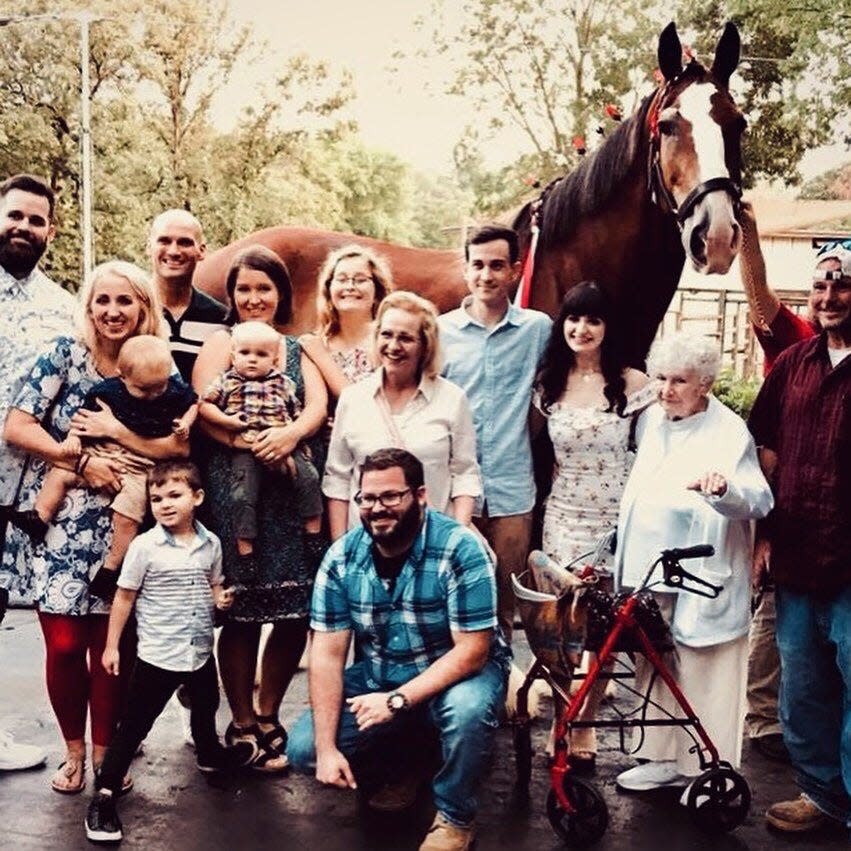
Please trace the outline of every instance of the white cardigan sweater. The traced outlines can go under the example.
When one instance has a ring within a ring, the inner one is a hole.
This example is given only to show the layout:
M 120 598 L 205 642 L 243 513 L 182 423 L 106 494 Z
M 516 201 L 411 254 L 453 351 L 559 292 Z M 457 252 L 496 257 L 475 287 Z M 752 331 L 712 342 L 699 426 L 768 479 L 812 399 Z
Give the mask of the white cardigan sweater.
M 773 506 L 773 495 L 759 467 L 755 444 L 743 420 L 710 395 L 707 410 L 678 421 L 669 420 L 660 405 L 651 406 L 642 416 L 637 429 L 638 452 L 621 501 L 614 572 L 619 587 L 635 587 L 643 578 L 649 562 L 663 549 L 709 543 L 715 547 L 714 556 L 684 561 L 684 569 L 724 589 L 715 600 L 660 585 L 653 590 L 678 594 L 672 626 L 675 641 L 698 648 L 727 642 L 748 633 L 749 619 L 750 579 L 753 538 L 751 521 L 766 516 Z M 719 472 L 727 479 L 727 490 L 722 497 L 707 497 L 686 489 L 686 485 L 707 472 Z M 661 581 L 661 566 L 652 578 Z

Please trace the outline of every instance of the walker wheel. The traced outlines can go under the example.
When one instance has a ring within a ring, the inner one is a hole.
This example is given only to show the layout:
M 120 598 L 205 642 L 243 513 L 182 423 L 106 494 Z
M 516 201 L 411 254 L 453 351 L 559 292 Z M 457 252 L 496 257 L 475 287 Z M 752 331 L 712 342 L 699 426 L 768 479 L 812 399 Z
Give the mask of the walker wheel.
M 569 813 L 562 808 L 554 790 L 550 789 L 547 799 L 547 814 L 554 831 L 566 845 L 577 848 L 587 847 L 600 839 L 607 829 L 609 817 L 606 802 L 593 785 L 568 773 L 563 776 L 562 789 L 575 811 Z
M 693 783 L 688 791 L 687 806 L 693 819 L 699 828 L 707 833 L 716 834 L 731 831 L 744 821 L 748 813 L 751 800 L 751 792 L 745 779 L 729 765 L 719 765 L 701 774 Z

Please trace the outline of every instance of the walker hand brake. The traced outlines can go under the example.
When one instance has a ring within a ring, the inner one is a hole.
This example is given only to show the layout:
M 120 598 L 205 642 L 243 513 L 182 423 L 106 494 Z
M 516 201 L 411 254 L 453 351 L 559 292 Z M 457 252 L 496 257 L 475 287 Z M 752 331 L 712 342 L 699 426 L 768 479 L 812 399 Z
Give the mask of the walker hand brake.
M 723 586 L 715 585 L 685 570 L 680 563 L 680 559 L 712 556 L 715 548 L 707 543 L 686 548 L 674 548 L 662 551 L 660 558 L 662 563 L 665 585 L 712 599 L 717 598 L 721 591 Z

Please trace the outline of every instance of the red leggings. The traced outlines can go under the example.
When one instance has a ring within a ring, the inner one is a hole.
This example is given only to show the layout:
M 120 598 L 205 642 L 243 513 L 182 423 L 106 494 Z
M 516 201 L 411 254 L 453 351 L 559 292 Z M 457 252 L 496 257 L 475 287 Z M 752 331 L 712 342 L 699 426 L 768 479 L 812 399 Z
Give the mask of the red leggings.
M 135 631 L 129 623 L 121 644 L 121 673 L 118 677 L 108 674 L 100 662 L 107 638 L 108 615 L 93 614 L 81 616 L 56 615 L 39 612 L 39 619 L 46 644 L 46 680 L 49 697 L 65 742 L 85 739 L 87 711 L 91 711 L 91 736 L 93 745 L 104 746 L 109 745 L 121 714 L 128 681 L 135 659 Z

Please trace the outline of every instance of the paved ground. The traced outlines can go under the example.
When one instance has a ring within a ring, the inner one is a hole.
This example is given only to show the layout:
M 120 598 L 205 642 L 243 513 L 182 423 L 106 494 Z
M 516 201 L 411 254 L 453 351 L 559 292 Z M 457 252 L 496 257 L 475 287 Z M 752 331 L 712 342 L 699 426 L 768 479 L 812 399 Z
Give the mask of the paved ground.
M 170 707 L 151 732 L 144 755 L 133 763 L 135 790 L 120 804 L 126 835 L 123 847 L 159 851 L 170 849 L 223 851 L 273 848 L 332 851 L 405 851 L 416 848 L 432 817 L 427 789 L 404 819 L 367 821 L 359 814 L 353 794 L 320 788 L 311 777 L 291 775 L 275 779 L 248 775 L 223 784 L 210 782 L 195 770 L 192 752 L 181 744 L 178 719 Z M 614 774 L 633 763 L 617 749 L 617 735 L 606 733 L 594 781 L 608 803 L 611 819 L 609 831 L 596 848 L 683 851 L 758 849 L 847 849 L 845 831 L 831 829 L 806 839 L 781 836 L 767 832 L 761 814 L 771 801 L 796 794 L 789 770 L 746 750 L 744 770 L 755 796 L 749 818 L 732 834 L 711 838 L 700 834 L 669 792 L 628 796 L 615 792 Z M 43 685 L 41 635 L 33 612 L 13 609 L 0 627 L 0 729 L 10 729 L 19 739 L 48 747 L 51 767 L 61 758 L 58 735 Z M 482 790 L 478 848 L 550 851 L 563 847 L 549 825 L 544 808 L 549 783 L 542 754 L 548 722 L 536 721 L 533 740 L 536 751 L 530 808 L 522 812 L 512 802 L 514 771 L 510 729 L 500 729 L 495 764 Z M 65 797 L 48 789 L 49 771 L 0 773 L 0 849 L 89 849 L 81 827 L 88 795 Z M 306 705 L 306 675 L 299 672 L 283 709 L 282 719 L 287 727 Z M 224 707 L 220 714 L 220 730 L 228 721 Z

